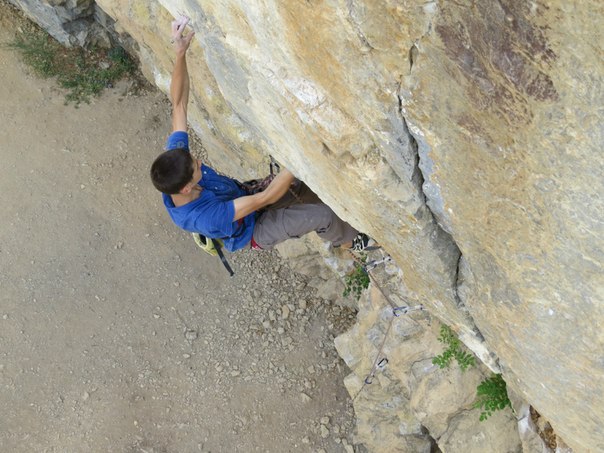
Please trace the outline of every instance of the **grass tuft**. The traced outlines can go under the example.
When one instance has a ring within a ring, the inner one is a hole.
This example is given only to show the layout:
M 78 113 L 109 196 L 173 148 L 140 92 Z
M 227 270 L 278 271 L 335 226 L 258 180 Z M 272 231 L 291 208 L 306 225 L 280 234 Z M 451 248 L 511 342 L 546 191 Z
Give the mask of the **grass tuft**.
M 66 103 L 73 102 L 76 107 L 82 102 L 89 103 L 92 96 L 98 96 L 104 88 L 112 87 L 113 83 L 125 76 L 134 74 L 137 67 L 122 47 L 116 47 L 107 51 L 100 49 L 87 50 L 80 48 L 65 48 L 41 29 L 27 30 L 12 41 L 8 46 L 20 53 L 24 61 L 28 65 L 40 76 L 44 78 L 55 78 L 60 86 L 68 91 L 66 95 Z
M 368 274 L 366 270 L 361 265 L 357 263 L 353 272 L 344 278 L 345 288 L 343 294 L 344 298 L 351 294 L 354 296 L 357 301 L 359 300 L 361 295 L 364 290 L 368 288 L 370 283 L 370 279 Z M 366 256 L 363 256 L 361 261 L 366 262 Z

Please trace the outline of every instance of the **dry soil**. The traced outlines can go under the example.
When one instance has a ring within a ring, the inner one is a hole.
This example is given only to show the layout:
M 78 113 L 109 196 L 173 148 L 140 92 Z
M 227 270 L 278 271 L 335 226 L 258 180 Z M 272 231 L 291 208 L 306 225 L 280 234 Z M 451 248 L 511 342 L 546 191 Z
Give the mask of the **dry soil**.
M 315 297 L 302 276 L 296 274 L 274 253 L 245 251 L 229 256 L 237 275 L 230 279 L 218 260 L 197 250 L 189 235 L 173 226 L 148 178 L 148 167 L 169 133 L 169 105 L 163 94 L 153 91 L 133 97 L 126 81 L 79 109 L 64 105 L 64 95 L 51 80 L 42 80 L 32 74 L 13 51 L 0 47 L 1 148 L 0 301 L 0 451 L 6 452 L 271 452 L 352 451 L 353 408 L 341 381 L 348 371 L 333 347 L 333 337 L 350 326 L 354 314 Z M 25 23 L 0 2 L 0 42 L 9 42 Z

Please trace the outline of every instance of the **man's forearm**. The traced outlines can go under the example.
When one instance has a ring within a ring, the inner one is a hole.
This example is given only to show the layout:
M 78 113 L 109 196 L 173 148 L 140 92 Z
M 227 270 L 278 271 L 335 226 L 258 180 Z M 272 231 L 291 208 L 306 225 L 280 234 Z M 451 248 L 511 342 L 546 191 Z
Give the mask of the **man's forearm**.
M 257 195 L 261 195 L 263 207 L 277 202 L 288 190 L 295 178 L 293 174 L 285 169 L 279 173 L 264 191 Z
M 236 221 L 252 213 L 278 201 L 286 193 L 294 179 L 293 174 L 287 170 L 282 170 L 269 185 L 264 191 L 253 195 L 239 197 L 234 200 L 234 209 L 235 211 L 233 221 Z
M 170 87 L 170 93 L 173 106 L 182 105 L 186 106 L 188 102 L 189 90 L 189 79 L 185 52 L 177 54 Z

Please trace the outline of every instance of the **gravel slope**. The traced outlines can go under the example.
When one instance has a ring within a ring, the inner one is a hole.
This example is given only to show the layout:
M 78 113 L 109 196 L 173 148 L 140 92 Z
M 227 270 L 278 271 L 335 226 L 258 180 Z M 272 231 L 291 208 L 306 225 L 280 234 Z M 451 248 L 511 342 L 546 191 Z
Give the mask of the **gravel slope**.
M 129 97 L 127 81 L 80 109 L 63 105 L 63 95 L 51 82 L 34 77 L 13 52 L 0 47 L 1 153 L 0 187 L 3 219 L 0 225 L 0 401 L 0 444 L 6 452 L 250 452 L 351 451 L 353 414 L 342 380 L 348 372 L 334 350 L 333 337 L 351 325 L 354 314 L 315 297 L 302 276 L 296 274 L 273 252 L 244 252 L 229 256 L 237 275 L 230 279 L 218 260 L 198 251 L 189 236 L 172 225 L 147 177 L 148 165 L 161 148 L 169 129 L 169 105 L 159 92 Z M 15 29 L 26 25 L 0 2 L 0 41 L 9 42 Z

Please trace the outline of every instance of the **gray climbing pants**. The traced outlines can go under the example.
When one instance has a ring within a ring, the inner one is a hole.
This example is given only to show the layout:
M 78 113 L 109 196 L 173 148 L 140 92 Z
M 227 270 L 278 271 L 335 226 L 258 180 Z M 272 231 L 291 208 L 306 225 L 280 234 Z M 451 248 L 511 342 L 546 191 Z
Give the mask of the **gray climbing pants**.
M 260 214 L 256 221 L 253 234 L 254 241 L 261 249 L 270 249 L 279 243 L 292 238 L 298 238 L 314 230 L 321 238 L 330 242 L 335 246 L 350 242 L 359 232 L 341 219 L 325 204 L 303 183 L 297 180 L 290 190 L 279 201 L 266 207 Z M 295 196 L 290 192 L 294 192 Z

